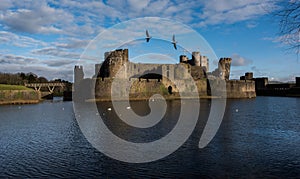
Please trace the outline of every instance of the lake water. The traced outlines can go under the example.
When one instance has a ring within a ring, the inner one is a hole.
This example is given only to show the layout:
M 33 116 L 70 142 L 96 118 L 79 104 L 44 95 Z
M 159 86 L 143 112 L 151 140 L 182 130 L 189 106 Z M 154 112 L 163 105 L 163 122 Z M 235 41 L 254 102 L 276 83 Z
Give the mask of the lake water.
M 49 177 L 76 177 L 123 178 L 127 177 L 134 178 L 197 178 L 201 177 L 216 178 L 232 177 L 261 178 L 271 177 L 290 178 L 300 178 L 300 98 L 260 97 L 255 99 L 235 100 L 228 100 L 223 121 L 214 139 L 203 149 L 198 149 L 198 143 L 206 120 L 199 120 L 194 131 L 187 141 L 174 153 L 157 161 L 141 164 L 132 164 L 119 161 L 110 158 L 97 151 L 83 136 L 76 121 L 72 102 L 50 101 L 32 105 L 12 105 L 0 106 L 0 177 L 36 177 L 40 178 Z M 111 104 L 107 102 L 99 103 L 97 107 L 101 106 L 100 114 L 106 116 L 105 123 L 115 133 L 125 139 L 137 142 L 146 142 L 158 139 L 168 133 L 177 122 L 176 115 L 178 115 L 179 101 L 167 101 L 168 106 L 166 118 L 153 127 L 147 130 L 137 130 L 119 121 L 114 113 L 106 110 Z M 146 102 L 132 102 L 130 107 L 139 115 L 147 114 L 149 110 Z M 201 107 L 199 119 L 207 118 L 210 106 L 210 100 L 201 100 Z

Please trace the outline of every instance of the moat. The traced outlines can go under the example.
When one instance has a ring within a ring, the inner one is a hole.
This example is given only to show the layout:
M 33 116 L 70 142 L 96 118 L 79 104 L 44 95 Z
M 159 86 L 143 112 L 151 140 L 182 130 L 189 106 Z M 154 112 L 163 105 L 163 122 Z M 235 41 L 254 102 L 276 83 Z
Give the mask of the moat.
M 84 177 L 115 178 L 125 177 L 142 178 L 190 178 L 209 177 L 230 178 L 235 177 L 264 178 L 268 177 L 295 178 L 299 177 L 300 169 L 300 130 L 300 124 L 298 119 L 300 115 L 300 98 L 258 97 L 251 99 L 228 99 L 224 118 L 220 128 L 215 137 L 208 146 L 203 149 L 198 149 L 198 142 L 210 108 L 210 99 L 201 100 L 200 116 L 196 127 L 187 142 L 174 153 L 165 158 L 151 163 L 141 164 L 130 164 L 117 161 L 106 157 L 91 146 L 81 133 L 74 115 L 72 102 L 52 101 L 45 101 L 39 104 L 25 105 L 8 105 L 0 106 L 1 115 L 0 120 L 0 177 L 35 177 L 39 178 L 48 177 Z M 107 116 L 106 125 L 119 135 L 126 139 L 138 142 L 152 140 L 160 137 L 169 131 L 176 122 L 176 116 L 180 107 L 179 100 L 167 101 L 169 107 L 167 111 L 168 118 L 163 119 L 157 128 L 153 128 L 148 131 L 134 131 L 128 132 L 129 128 L 122 123 L 116 123 L 117 119 L 113 111 L 106 110 L 112 106 L 110 102 L 97 103 L 100 111 Z M 146 103 L 142 101 L 133 101 L 130 106 L 136 113 L 142 115 L 148 113 Z

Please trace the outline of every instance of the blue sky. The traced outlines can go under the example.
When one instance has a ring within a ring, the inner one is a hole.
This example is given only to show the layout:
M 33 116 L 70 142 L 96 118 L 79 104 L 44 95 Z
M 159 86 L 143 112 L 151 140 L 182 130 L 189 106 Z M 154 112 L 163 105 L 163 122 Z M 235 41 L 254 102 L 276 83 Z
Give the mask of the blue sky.
M 278 41 L 279 37 L 278 19 L 269 14 L 279 7 L 274 0 L 204 0 L 198 1 L 172 0 L 108 0 L 102 1 L 78 0 L 42 0 L 36 1 L 26 0 L 22 1 L 16 0 L 1 0 L 0 7 L 0 72 L 33 72 L 40 76 L 44 76 L 49 79 L 60 78 L 72 81 L 74 65 L 80 62 L 79 58 L 91 40 L 95 38 L 99 33 L 109 30 L 117 24 L 126 22 L 136 18 L 151 17 L 167 18 L 169 21 L 161 21 L 153 23 L 159 25 L 153 26 L 141 23 L 133 23 L 123 28 L 115 28 L 117 33 L 106 36 L 106 40 L 117 42 L 120 35 L 139 39 L 144 38 L 144 29 L 148 28 L 153 38 L 169 40 L 174 32 L 177 36 L 178 44 L 183 46 L 194 40 L 189 36 L 184 36 L 186 31 L 175 25 L 169 25 L 168 22 L 172 21 L 183 24 L 199 33 L 210 45 L 217 57 L 229 57 L 233 58 L 231 78 L 238 78 L 246 72 L 253 71 L 255 77 L 268 76 L 270 80 L 291 81 L 296 76 L 300 76 L 300 65 L 294 53 L 285 51 L 287 47 Z M 99 54 L 96 58 L 92 58 L 94 63 L 103 60 L 103 54 Z M 215 66 L 217 60 L 211 57 L 210 66 Z M 203 50 L 197 44 L 193 50 Z M 132 27 L 137 30 L 133 32 Z

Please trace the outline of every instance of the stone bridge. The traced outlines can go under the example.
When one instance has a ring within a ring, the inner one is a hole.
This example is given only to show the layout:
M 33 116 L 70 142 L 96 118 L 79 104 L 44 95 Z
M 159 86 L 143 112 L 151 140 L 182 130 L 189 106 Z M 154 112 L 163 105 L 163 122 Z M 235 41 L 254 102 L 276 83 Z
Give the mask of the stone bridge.
M 25 86 L 30 88 L 34 88 L 35 91 L 41 92 L 41 95 L 43 96 L 41 97 L 51 94 L 53 94 L 55 87 L 59 87 L 63 89 L 65 87 L 65 83 L 55 82 L 50 82 L 48 83 L 29 83 L 25 84 Z M 43 88 L 47 88 L 49 90 L 46 92 L 42 92 L 41 91 L 42 86 Z

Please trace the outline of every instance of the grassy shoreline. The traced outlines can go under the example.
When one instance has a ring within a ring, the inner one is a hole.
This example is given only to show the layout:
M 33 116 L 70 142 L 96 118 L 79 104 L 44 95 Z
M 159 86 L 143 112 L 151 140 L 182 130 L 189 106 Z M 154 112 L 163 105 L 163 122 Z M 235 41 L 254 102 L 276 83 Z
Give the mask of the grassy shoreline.
M 3 90 L 33 90 L 33 89 L 25 87 L 25 86 L 18 85 L 14 85 L 0 84 L 0 91 Z
M 24 86 L 16 85 L 12 85 L 0 84 L 0 105 L 17 104 L 35 104 L 40 102 L 40 93 L 32 89 L 28 88 Z

